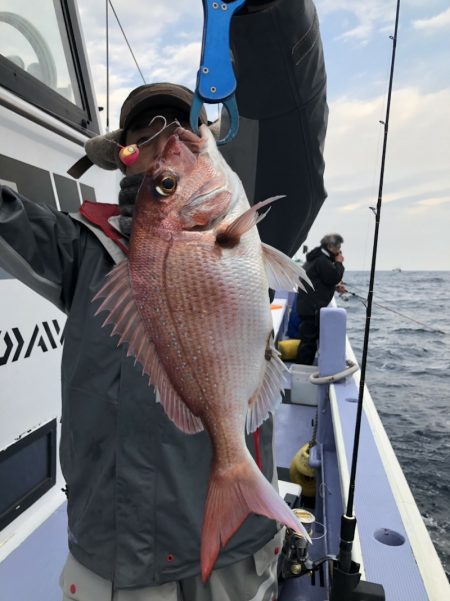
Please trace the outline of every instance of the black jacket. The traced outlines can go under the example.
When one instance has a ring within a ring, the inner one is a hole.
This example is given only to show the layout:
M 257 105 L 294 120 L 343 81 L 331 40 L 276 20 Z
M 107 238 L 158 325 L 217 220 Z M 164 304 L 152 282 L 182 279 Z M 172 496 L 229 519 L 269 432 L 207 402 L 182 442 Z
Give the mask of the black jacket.
M 327 306 L 333 297 L 336 285 L 342 280 L 345 268 L 342 263 L 336 262 L 333 255 L 323 247 L 316 247 L 306 255 L 307 261 L 304 266 L 304 268 L 314 287 L 314 290 L 308 285 L 306 285 L 308 292 L 299 291 L 297 303 L 297 311 L 300 316 L 313 316 L 323 307 Z

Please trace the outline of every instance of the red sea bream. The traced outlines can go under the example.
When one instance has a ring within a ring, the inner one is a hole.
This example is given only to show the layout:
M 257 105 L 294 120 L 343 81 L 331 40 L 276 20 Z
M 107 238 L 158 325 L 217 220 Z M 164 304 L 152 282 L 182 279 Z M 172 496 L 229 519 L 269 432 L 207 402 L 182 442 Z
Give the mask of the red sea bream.
M 203 521 L 201 548 L 202 579 L 207 580 L 221 549 L 251 512 L 274 519 L 307 536 L 296 517 L 259 470 L 246 446 L 244 433 L 255 431 L 280 402 L 286 369 L 273 345 L 271 313 L 267 288 L 294 289 L 303 275 L 301 268 L 279 251 L 261 242 L 256 226 L 259 209 L 277 199 L 260 202 L 251 208 L 239 179 L 222 157 L 208 128 L 202 125 L 200 137 L 180 127 L 168 140 L 160 156 L 149 167 L 136 200 L 128 258 L 112 270 L 106 283 L 96 297 L 104 299 L 98 311 L 109 310 L 105 323 L 114 323 L 113 335 L 120 334 L 119 344 L 128 342 L 129 354 L 134 356 L 159 392 L 159 399 L 168 417 L 187 435 L 206 429 L 211 439 L 213 454 Z

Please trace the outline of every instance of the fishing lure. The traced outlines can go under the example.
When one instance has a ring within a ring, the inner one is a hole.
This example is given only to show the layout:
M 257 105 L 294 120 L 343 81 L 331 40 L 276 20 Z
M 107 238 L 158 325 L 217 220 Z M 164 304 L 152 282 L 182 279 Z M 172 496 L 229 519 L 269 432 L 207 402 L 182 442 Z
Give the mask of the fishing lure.
M 163 125 L 161 129 L 147 139 L 140 143 L 134 143 L 125 146 L 109 139 L 109 141 L 119 147 L 120 147 L 119 158 L 124 165 L 129 166 L 136 162 L 140 154 L 140 149 L 144 146 L 148 144 L 169 127 L 173 125 L 180 126 L 179 120 L 175 120 L 168 124 L 166 118 L 162 115 L 157 115 L 148 124 L 149 128 L 153 124 L 155 120 L 160 119 L 163 121 Z

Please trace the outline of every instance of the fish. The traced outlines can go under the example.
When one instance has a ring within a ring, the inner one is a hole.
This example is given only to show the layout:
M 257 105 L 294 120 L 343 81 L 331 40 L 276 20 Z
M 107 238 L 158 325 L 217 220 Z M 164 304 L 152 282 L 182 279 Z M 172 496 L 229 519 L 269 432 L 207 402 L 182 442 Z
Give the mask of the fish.
M 114 268 L 93 300 L 102 302 L 96 312 L 109 311 L 103 325 L 114 324 L 110 335 L 119 337 L 118 346 L 128 343 L 128 355 L 133 356 L 158 393 L 158 399 L 169 419 L 186 434 L 194 434 L 207 429 L 213 452 L 202 524 L 200 557 L 202 580 L 207 581 L 220 552 L 251 512 L 279 521 L 310 540 L 303 526 L 259 469 L 246 446 L 245 431 L 254 432 L 281 401 L 286 368 L 274 346 L 268 289 L 295 289 L 307 277 L 302 268 L 281 252 L 261 241 L 256 225 L 266 214 L 259 211 L 281 197 L 273 197 L 250 206 L 240 179 L 223 158 L 209 129 L 202 125 L 198 135 L 180 127 L 168 139 L 161 153 L 148 167 L 136 199 L 127 259 Z

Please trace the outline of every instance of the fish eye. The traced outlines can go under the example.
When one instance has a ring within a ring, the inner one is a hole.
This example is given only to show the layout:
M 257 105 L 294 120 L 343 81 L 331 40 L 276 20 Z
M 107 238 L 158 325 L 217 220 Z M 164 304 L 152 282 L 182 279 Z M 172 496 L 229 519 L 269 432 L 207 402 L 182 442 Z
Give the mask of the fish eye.
M 177 179 L 174 174 L 168 173 L 163 175 L 159 177 L 155 187 L 157 193 L 163 196 L 169 196 L 173 194 L 176 190 L 177 186 Z

